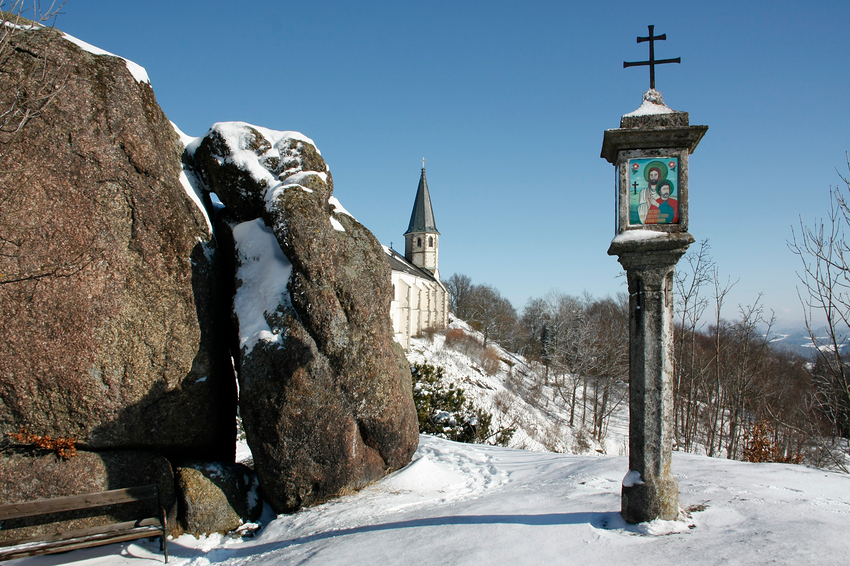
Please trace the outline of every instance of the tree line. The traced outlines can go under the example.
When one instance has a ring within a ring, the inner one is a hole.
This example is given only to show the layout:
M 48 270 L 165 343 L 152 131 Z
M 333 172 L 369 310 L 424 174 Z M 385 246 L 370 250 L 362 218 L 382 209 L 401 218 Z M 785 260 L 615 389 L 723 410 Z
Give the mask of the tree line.
M 687 253 L 678 266 L 675 282 L 673 412 L 676 449 L 715 456 L 756 461 L 802 462 L 847 471 L 844 439 L 850 438 L 850 391 L 847 386 L 848 370 L 843 351 L 847 336 L 840 329 L 850 315 L 850 300 L 846 294 L 827 293 L 824 288 L 836 289 L 837 276 L 825 277 L 823 271 L 836 265 L 835 259 L 823 260 L 820 268 L 809 266 L 809 289 L 820 289 L 819 302 L 810 300 L 811 308 L 826 308 L 831 322 L 827 339 L 818 339 L 809 314 L 806 322 L 817 347 L 811 359 L 782 348 L 773 343 L 774 314 L 766 311 L 759 295 L 752 304 L 731 309 L 726 300 L 736 281 L 722 277 L 710 254 L 710 243 L 705 239 Z M 597 299 L 587 293 L 579 297 L 553 291 L 540 298 L 530 298 L 520 314 L 492 285 L 475 285 L 467 275 L 454 274 L 445 283 L 451 294 L 450 310 L 484 334 L 486 341 L 493 341 L 521 355 L 541 369 L 532 390 L 547 385 L 555 391 L 554 400 L 568 409 L 570 427 L 582 429 L 600 443 L 605 436 L 612 412 L 627 401 L 629 351 L 627 294 Z M 828 245 L 813 239 L 819 232 L 805 232 L 797 238 L 798 256 L 812 258 L 803 246 L 823 251 Z M 844 200 L 839 200 L 840 219 L 850 225 L 850 210 Z M 850 290 L 850 267 L 841 272 Z
M 716 263 L 711 259 L 709 241 L 704 240 L 685 255 L 676 274 L 676 307 L 674 327 L 674 428 L 679 449 L 690 452 L 701 451 L 710 456 L 724 456 L 731 459 L 745 459 L 758 431 L 761 436 L 768 435 L 774 460 L 792 462 L 806 461 L 823 465 L 822 455 L 817 448 L 818 427 L 812 427 L 819 419 L 806 404 L 812 393 L 813 376 L 809 359 L 773 345 L 775 317 L 764 309 L 759 295 L 751 305 L 738 305 L 734 318 L 726 318 L 727 296 L 737 281 L 722 278 Z
M 606 434 L 611 414 L 624 401 L 628 376 L 628 300 L 626 295 L 596 299 L 588 294 L 578 298 L 554 290 L 543 297 L 530 299 L 520 314 L 492 285 L 475 285 L 467 275 L 454 274 L 445 282 L 451 296 L 450 310 L 484 334 L 485 342 L 495 341 L 505 348 L 523 356 L 539 369 L 527 393 L 537 402 L 548 403 L 540 394 L 546 385 L 556 392 L 555 402 L 562 403 L 568 410 L 569 417 L 566 425 L 583 431 L 600 443 Z

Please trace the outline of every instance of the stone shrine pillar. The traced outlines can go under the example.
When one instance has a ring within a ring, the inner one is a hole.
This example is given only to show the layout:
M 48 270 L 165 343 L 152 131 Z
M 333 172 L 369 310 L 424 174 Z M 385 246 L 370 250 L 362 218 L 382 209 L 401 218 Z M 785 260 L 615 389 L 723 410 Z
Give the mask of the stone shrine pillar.
M 616 256 L 627 273 L 630 300 L 629 439 L 629 470 L 622 483 L 621 514 L 627 522 L 636 523 L 657 519 L 672 520 L 678 516 L 678 484 L 671 471 L 673 408 L 673 286 L 675 265 L 695 238 L 688 233 L 688 159 L 707 130 L 707 126 L 689 126 L 688 113 L 673 111 L 664 104 L 660 93 L 652 88 L 643 95 L 643 103 L 639 109 L 622 117 L 619 129 L 605 130 L 601 156 L 617 168 L 617 232 L 607 253 Z

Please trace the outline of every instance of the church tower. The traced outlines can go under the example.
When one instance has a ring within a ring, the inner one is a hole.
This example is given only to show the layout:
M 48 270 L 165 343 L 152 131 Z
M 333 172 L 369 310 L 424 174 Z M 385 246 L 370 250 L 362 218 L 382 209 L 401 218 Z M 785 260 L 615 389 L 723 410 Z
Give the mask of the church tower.
M 405 259 L 409 262 L 432 273 L 437 280 L 439 280 L 438 262 L 439 258 L 439 233 L 436 227 L 425 172 L 423 158 L 423 167 L 408 228 L 405 234 Z

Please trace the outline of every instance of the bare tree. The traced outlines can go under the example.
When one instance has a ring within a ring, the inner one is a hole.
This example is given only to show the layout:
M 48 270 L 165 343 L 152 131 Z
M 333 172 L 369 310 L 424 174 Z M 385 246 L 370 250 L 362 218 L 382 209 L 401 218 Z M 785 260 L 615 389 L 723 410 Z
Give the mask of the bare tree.
M 514 339 L 517 322 L 516 312 L 509 300 L 501 296 L 499 292 L 492 285 L 474 285 L 470 292 L 469 320 L 477 324 L 484 335 L 484 346 L 486 347 L 488 340 L 492 339 L 498 342 L 506 344 Z
M 830 207 L 827 218 L 818 220 L 811 226 L 807 226 L 800 220 L 799 231 L 793 230 L 789 247 L 801 260 L 802 270 L 797 272 L 802 286 L 797 290 L 804 310 L 806 327 L 816 352 L 815 377 L 816 389 L 810 403 L 812 411 L 825 418 L 830 423 L 830 430 L 826 432 L 833 437 L 850 438 L 850 381 L 845 350 L 848 344 L 848 329 L 850 325 L 850 248 L 846 231 L 850 225 L 850 210 L 845 193 L 839 185 L 830 188 Z M 823 329 L 816 328 L 815 320 L 821 316 L 825 322 Z M 850 192 L 850 181 L 839 174 L 846 190 Z M 842 458 L 835 458 L 835 464 L 847 470 Z M 812 422 L 814 428 L 819 424 Z
M 802 461 L 812 443 L 812 436 L 804 431 L 807 392 L 811 390 L 811 376 L 799 358 L 777 350 L 771 345 L 771 330 L 774 324 L 773 313 L 765 314 L 760 294 L 752 305 L 738 306 L 738 318 L 730 321 L 722 317 L 728 294 L 737 282 L 728 277 L 723 283 L 713 262 L 695 261 L 690 266 L 709 266 L 707 282 L 713 285 L 714 319 L 706 331 L 701 330 L 697 308 L 690 313 L 677 312 L 676 351 L 678 386 L 676 390 L 677 434 L 680 449 L 689 451 L 700 445 L 711 456 L 724 455 L 728 458 L 751 458 L 755 432 L 759 435 L 758 442 L 771 442 L 769 453 L 780 461 L 793 462 Z M 701 279 L 699 273 L 679 274 L 680 281 L 691 282 Z M 690 299 L 686 304 L 695 305 L 693 286 L 680 286 Z M 817 458 L 810 455 L 805 458 L 808 463 L 816 463 Z
M 524 338 L 521 353 L 532 359 L 541 361 L 548 370 L 548 366 L 546 358 L 546 343 L 548 339 L 548 333 L 549 315 L 546 301 L 541 298 L 533 298 L 528 301 L 524 308 L 520 321 L 524 334 Z
M 450 297 L 449 308 L 456 316 L 464 320 L 468 318 L 471 298 L 471 293 L 473 285 L 470 277 L 457 273 L 450 276 L 444 283 L 449 293 Z
M 559 396 L 569 410 L 568 426 L 587 426 L 586 433 L 600 443 L 604 437 L 610 416 L 623 400 L 628 373 L 628 297 L 621 294 L 615 299 L 607 298 L 595 300 L 588 293 L 579 298 L 551 291 L 544 300 L 530 300 L 525 322 L 530 328 L 537 319 L 542 341 L 541 349 L 547 367 L 551 372 L 551 380 Z
M 726 409 L 729 421 L 726 449 L 727 458 L 734 459 L 741 456 L 741 442 L 745 424 L 753 421 L 763 394 L 756 386 L 767 367 L 769 358 L 769 342 L 771 330 L 775 322 L 775 317 L 772 312 L 769 318 L 765 318 L 763 307 L 760 303 L 760 294 L 755 303 L 747 306 L 739 306 L 740 319 L 730 326 L 731 335 L 729 340 L 725 384 L 727 403 Z
M 629 362 L 629 315 L 628 296 L 621 292 L 616 299 L 606 298 L 591 302 L 587 309 L 587 315 L 591 322 L 592 340 L 590 349 L 589 376 L 592 382 L 592 420 L 591 433 L 598 442 L 602 441 L 606 433 L 608 420 L 613 411 L 623 402 L 626 396 L 626 389 L 624 385 L 628 382 Z
M 726 398 L 724 364 L 727 346 L 728 324 L 722 317 L 722 313 L 726 297 L 737 282 L 728 277 L 725 284 L 721 283 L 718 267 L 712 268 L 712 277 L 714 289 L 715 321 L 710 331 L 712 346 L 712 355 L 711 364 L 713 379 L 704 385 L 703 401 L 706 409 L 703 416 L 704 440 L 707 455 L 713 456 L 722 449 L 723 444 L 727 413 L 724 409 Z
M 551 368 L 553 381 L 557 392 L 570 410 L 569 427 L 575 426 L 578 390 L 587 372 L 589 359 L 588 348 L 590 341 L 590 327 L 585 312 L 585 305 L 581 299 L 553 291 L 546 296 L 548 308 L 549 323 L 545 345 L 549 367 Z
M 677 269 L 675 283 L 679 299 L 675 304 L 677 311 L 677 324 L 674 330 L 674 347 L 675 357 L 673 386 L 674 390 L 674 429 L 678 445 L 689 451 L 692 438 L 692 426 L 695 421 L 695 412 L 696 394 L 704 374 L 705 363 L 698 355 L 697 341 L 698 331 L 705 323 L 703 317 L 709 303 L 708 299 L 702 295 L 702 289 L 711 282 L 714 262 L 709 253 L 710 247 L 707 239 L 703 239 L 697 249 L 692 249 L 684 256 L 684 268 Z

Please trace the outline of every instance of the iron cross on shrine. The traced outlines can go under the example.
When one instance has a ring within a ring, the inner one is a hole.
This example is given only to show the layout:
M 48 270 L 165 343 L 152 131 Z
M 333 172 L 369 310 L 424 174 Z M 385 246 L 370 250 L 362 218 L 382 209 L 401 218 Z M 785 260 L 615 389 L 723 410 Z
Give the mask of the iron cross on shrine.
M 654 35 L 654 25 L 648 25 L 649 33 L 649 37 L 637 37 L 637 43 L 649 42 L 649 60 L 640 62 L 624 62 L 623 65 L 624 68 L 635 66 L 650 66 L 650 88 L 655 90 L 655 65 L 673 63 L 682 63 L 680 58 L 656 60 L 654 50 L 654 41 L 659 40 L 666 40 L 666 34 L 662 34 L 657 36 Z

